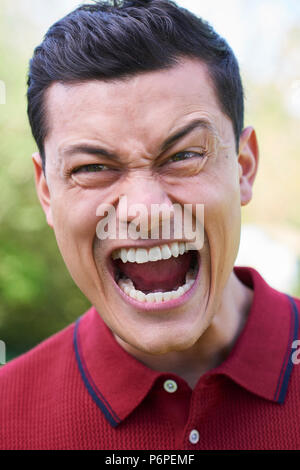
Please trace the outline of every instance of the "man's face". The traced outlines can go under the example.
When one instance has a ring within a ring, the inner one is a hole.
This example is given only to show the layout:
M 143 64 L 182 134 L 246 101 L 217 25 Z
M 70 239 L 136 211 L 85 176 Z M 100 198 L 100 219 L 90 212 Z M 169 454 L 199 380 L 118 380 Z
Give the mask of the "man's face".
M 186 350 L 197 342 L 217 312 L 237 254 L 240 236 L 241 166 L 235 151 L 235 140 L 231 121 L 221 110 L 205 65 L 198 61 L 184 60 L 181 64 L 168 70 L 142 74 L 125 81 L 91 81 L 77 85 L 53 84 L 47 92 L 47 115 L 49 130 L 45 143 L 46 163 L 46 180 L 39 173 L 39 193 L 49 224 L 53 227 L 61 253 L 74 280 L 118 339 L 138 350 L 154 354 Z M 146 248 L 148 255 L 150 248 L 187 240 L 115 239 L 100 240 L 95 233 L 100 217 L 96 215 L 99 204 L 110 204 L 115 207 L 118 220 L 128 216 L 120 209 L 119 200 L 121 196 L 127 196 L 127 205 L 141 203 L 150 211 L 151 204 L 194 204 L 204 204 L 204 246 L 199 252 L 180 254 L 165 260 L 140 263 L 124 263 L 119 259 L 112 260 L 112 254 L 121 255 L 120 248 Z M 151 296 L 134 299 L 125 293 L 118 278 L 131 279 L 139 292 L 173 292 L 186 281 L 187 271 L 194 280 L 187 291 L 178 297 L 163 301 Z M 201 122 L 196 127 L 166 146 L 169 138 L 196 121 Z M 87 151 L 86 146 L 98 149 L 98 151 Z M 196 273 L 191 274 L 191 266 L 196 267 Z

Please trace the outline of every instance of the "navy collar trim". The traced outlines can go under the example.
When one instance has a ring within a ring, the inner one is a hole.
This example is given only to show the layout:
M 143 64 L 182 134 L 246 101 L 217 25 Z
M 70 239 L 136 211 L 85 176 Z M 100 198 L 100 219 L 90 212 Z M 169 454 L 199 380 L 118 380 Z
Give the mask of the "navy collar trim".
M 112 426 L 115 427 L 121 422 L 121 420 L 114 411 L 111 407 L 94 382 L 88 370 L 82 353 L 79 335 L 78 329 L 81 317 L 79 317 L 75 323 L 74 334 L 73 342 L 75 351 L 76 358 L 82 379 L 88 391 L 92 398 L 103 413 Z
M 284 402 L 287 391 L 288 384 L 291 373 L 294 365 L 292 361 L 293 349 L 293 342 L 297 339 L 298 335 L 299 319 L 299 314 L 298 309 L 295 302 L 293 298 L 287 294 L 286 295 L 291 305 L 291 319 L 290 324 L 289 339 L 286 352 L 279 377 L 274 397 L 275 401 L 281 404 Z

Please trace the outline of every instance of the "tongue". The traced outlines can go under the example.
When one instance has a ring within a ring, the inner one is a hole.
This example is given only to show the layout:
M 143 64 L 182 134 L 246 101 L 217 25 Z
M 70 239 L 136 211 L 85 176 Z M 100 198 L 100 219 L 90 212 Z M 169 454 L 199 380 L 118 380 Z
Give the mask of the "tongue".
M 154 292 L 165 292 L 175 290 L 185 283 L 185 276 L 190 267 L 192 256 L 190 252 L 184 254 L 177 257 L 178 258 L 172 257 L 168 260 L 164 260 L 139 264 L 130 262 L 124 263 L 120 260 L 116 261 L 119 270 L 132 280 L 136 289 L 145 292 L 143 293 Z

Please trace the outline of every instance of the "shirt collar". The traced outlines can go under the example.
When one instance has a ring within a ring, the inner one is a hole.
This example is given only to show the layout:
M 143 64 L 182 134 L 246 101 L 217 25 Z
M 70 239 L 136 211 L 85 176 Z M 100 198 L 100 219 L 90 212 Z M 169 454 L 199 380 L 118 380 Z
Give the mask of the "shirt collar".
M 293 365 L 291 361 L 292 341 L 297 338 L 298 322 L 296 305 L 292 298 L 272 289 L 254 268 L 234 267 L 235 274 L 242 282 L 254 290 L 253 299 L 246 324 L 228 357 L 221 365 L 206 374 L 224 374 L 249 391 L 274 402 L 283 403 L 286 394 L 288 382 Z M 74 331 L 74 349 L 80 373 L 86 387 L 92 398 L 102 411 L 112 426 L 116 426 L 128 416 L 144 399 L 157 379 L 165 374 L 152 370 L 131 356 L 118 344 L 94 307 L 76 320 Z
M 74 332 L 74 347 L 77 361 L 82 378 L 91 396 L 112 425 L 116 426 L 130 414 L 146 396 L 160 373 L 150 369 L 130 355 L 117 343 L 110 330 L 102 320 L 97 310 L 93 307 L 76 321 Z
M 214 372 L 223 373 L 251 392 L 274 402 L 283 403 L 285 398 L 289 379 L 293 365 L 291 358 L 293 352 L 292 343 L 298 336 L 298 312 L 296 304 L 293 298 L 274 289 L 267 284 L 257 271 L 252 268 L 235 267 L 234 270 L 239 279 L 246 285 L 254 290 L 253 298 L 246 324 L 228 357 Z

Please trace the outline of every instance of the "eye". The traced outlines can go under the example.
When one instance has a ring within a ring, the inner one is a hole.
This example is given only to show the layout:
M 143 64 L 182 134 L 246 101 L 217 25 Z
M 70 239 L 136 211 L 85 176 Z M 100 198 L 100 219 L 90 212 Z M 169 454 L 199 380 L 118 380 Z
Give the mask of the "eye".
M 80 173 L 88 173 L 101 172 L 101 171 L 109 169 L 106 165 L 100 164 L 87 164 L 74 169 L 72 172 L 73 174 Z
M 203 150 L 203 152 L 183 151 L 185 152 L 180 152 L 171 157 L 168 161 L 171 162 L 176 162 L 190 159 L 194 157 L 203 158 L 207 155 L 206 154 Z

